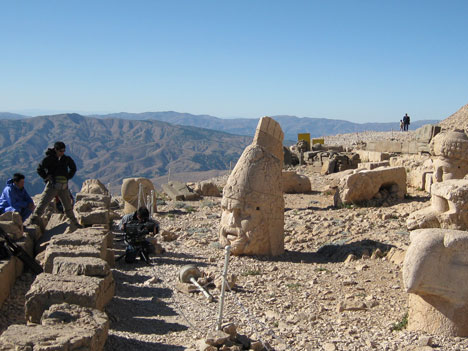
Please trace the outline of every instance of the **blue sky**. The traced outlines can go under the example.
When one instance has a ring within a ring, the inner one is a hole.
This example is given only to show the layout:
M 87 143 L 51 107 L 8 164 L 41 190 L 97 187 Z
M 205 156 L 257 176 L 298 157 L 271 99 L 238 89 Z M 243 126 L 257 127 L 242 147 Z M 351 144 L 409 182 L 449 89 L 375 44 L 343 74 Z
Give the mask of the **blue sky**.
M 57 112 L 135 112 L 171 110 L 224 117 L 254 117 L 283 114 L 342 119 L 358 122 L 396 121 L 407 112 L 414 119 L 443 119 L 468 102 L 468 1 L 367 1 L 363 0 L 323 1 L 190 0 L 152 1 L 74 1 L 22 1 L 0 0 L 0 111 L 40 113 Z

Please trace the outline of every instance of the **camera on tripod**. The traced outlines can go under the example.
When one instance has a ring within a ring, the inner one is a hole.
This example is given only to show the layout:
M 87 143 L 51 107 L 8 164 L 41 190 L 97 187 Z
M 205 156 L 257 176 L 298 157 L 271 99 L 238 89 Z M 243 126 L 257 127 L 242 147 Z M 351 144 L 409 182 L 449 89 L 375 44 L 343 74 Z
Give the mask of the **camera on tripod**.
M 127 245 L 126 250 L 123 256 L 125 258 L 125 262 L 130 263 L 136 262 L 135 261 L 138 256 L 143 260 L 149 265 L 149 255 L 155 252 L 154 247 L 149 241 L 145 240 L 151 231 L 152 234 L 156 228 L 156 223 L 150 221 L 144 222 L 138 222 L 134 221 L 126 224 L 125 229 L 124 241 Z

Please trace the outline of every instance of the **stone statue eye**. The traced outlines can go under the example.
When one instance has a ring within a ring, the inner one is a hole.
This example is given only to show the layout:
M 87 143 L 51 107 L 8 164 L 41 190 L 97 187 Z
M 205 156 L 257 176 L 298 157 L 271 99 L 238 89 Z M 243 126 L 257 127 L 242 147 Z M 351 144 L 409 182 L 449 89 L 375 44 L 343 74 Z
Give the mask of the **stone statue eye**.
M 260 211 L 260 207 L 256 207 L 257 212 L 259 209 Z

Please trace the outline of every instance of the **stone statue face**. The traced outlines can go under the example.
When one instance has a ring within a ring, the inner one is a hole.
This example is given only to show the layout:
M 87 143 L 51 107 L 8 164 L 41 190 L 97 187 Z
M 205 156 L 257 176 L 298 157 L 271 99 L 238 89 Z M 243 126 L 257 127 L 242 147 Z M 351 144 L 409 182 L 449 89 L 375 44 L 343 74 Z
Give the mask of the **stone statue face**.
M 233 255 L 277 255 L 284 252 L 284 203 L 282 187 L 282 177 L 283 155 L 282 145 L 283 135 L 278 123 L 270 118 L 265 117 L 260 120 L 253 143 L 246 148 L 233 170 L 223 191 L 222 208 L 222 214 L 219 233 L 219 239 L 222 246 L 231 245 Z
M 258 248 L 269 247 L 268 233 L 266 227 L 262 225 L 264 222 L 264 216 L 259 203 L 250 203 L 228 198 L 223 198 L 222 203 L 222 214 L 220 228 L 220 241 L 223 246 L 231 245 L 231 252 L 236 255 L 245 254 L 256 254 Z

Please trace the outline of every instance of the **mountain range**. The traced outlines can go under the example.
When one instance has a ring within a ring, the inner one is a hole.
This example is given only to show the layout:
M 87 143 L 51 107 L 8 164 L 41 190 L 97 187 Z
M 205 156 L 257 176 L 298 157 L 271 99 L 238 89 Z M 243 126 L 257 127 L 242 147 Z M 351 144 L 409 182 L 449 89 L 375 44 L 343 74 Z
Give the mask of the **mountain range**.
M 238 136 L 222 132 L 187 126 L 178 126 L 154 120 L 127 120 L 112 118 L 101 119 L 73 114 L 65 114 L 22 119 L 0 119 L 0 185 L 16 172 L 26 174 L 27 188 L 32 195 L 43 191 L 43 183 L 36 171 L 37 165 L 43 157 L 47 147 L 51 147 L 54 141 L 63 140 L 67 146 L 67 154 L 73 157 L 79 170 L 71 183 L 72 190 L 77 191 L 86 178 L 99 178 L 104 184 L 111 183 L 113 191 L 118 191 L 122 178 L 139 176 L 148 178 L 156 182 L 170 171 L 173 175 L 191 172 L 200 176 L 208 172 L 212 176 L 217 175 L 215 171 L 225 170 L 234 165 L 244 149 L 252 140 L 252 136 Z
M 209 129 L 226 132 L 232 134 L 250 136 L 254 134 L 259 119 L 251 118 L 220 118 L 208 115 L 197 115 L 172 111 L 166 111 L 164 112 L 128 113 L 124 112 L 104 115 L 90 115 L 89 117 L 104 119 L 147 120 L 154 120 L 171 123 L 175 125 L 190 126 Z M 285 115 L 271 116 L 279 122 L 285 134 L 285 140 L 292 141 L 297 140 L 297 133 L 310 133 L 312 137 L 318 137 L 338 134 L 362 132 L 367 131 L 384 131 L 399 130 L 399 120 L 389 123 L 371 122 L 373 123 L 356 123 L 344 120 L 320 118 L 300 117 Z M 431 124 L 438 123 L 438 120 L 421 120 L 411 122 L 411 129 L 416 129 L 425 124 Z M 26 118 L 25 116 L 10 114 L 15 116 L 9 117 L 3 117 L 4 114 L 8 116 L 8 113 L 0 113 L 0 119 L 5 118 Z

